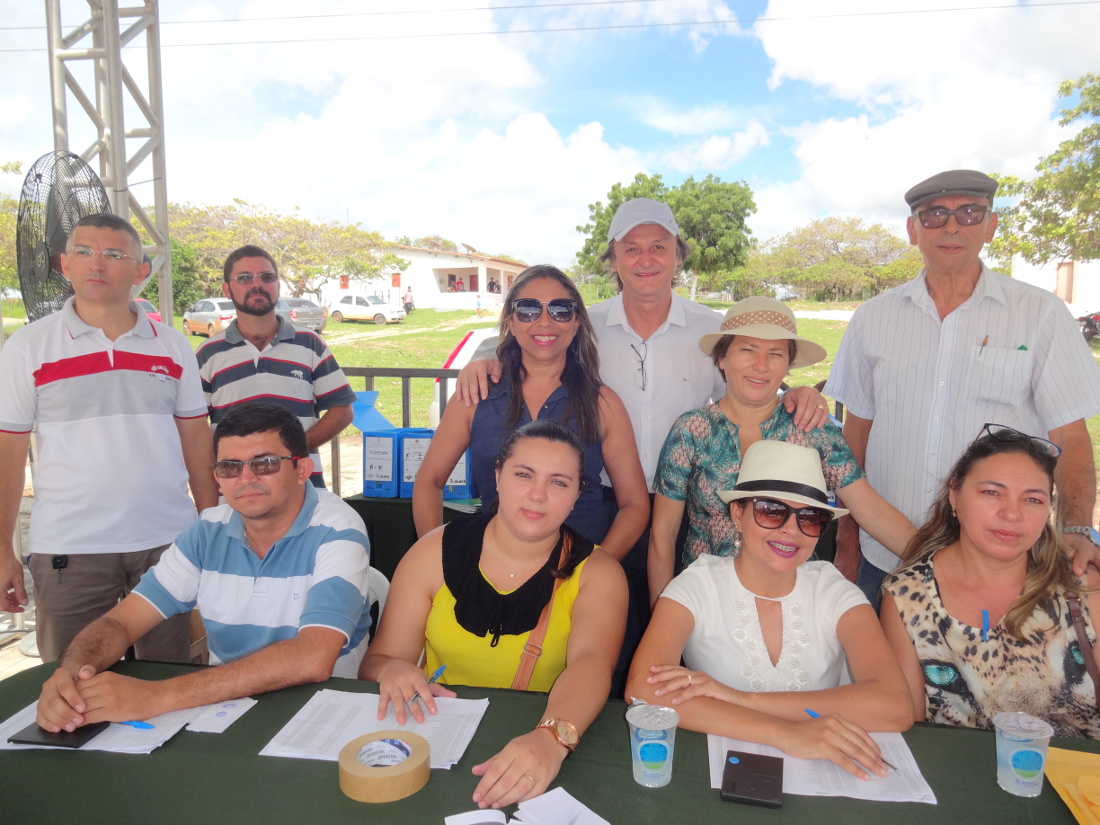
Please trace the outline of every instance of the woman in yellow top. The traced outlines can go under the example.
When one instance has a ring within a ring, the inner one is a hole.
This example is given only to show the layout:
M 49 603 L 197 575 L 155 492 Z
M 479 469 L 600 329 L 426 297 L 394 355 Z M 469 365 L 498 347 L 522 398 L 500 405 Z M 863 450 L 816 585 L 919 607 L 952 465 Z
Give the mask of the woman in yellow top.
M 584 449 L 577 436 L 559 421 L 539 419 L 515 431 L 505 443 L 495 463 L 498 498 L 496 513 L 458 519 L 425 535 L 408 551 L 396 571 L 378 633 L 360 667 L 359 678 L 379 682 L 379 719 L 392 703 L 399 724 L 404 724 L 409 701 L 414 718 L 423 721 L 422 701 L 430 714 L 437 710 L 433 697 L 455 695 L 442 684 L 507 687 L 513 684 L 524 646 L 547 604 L 551 605 L 541 656 L 526 687 L 550 692 L 541 724 L 514 739 L 499 753 L 472 769 L 481 779 L 472 797 L 479 807 L 501 807 L 542 794 L 556 776 L 563 760 L 605 704 L 623 635 L 627 601 L 626 580 L 616 560 L 563 525 L 580 492 L 584 475 Z M 440 683 L 429 685 L 426 673 L 446 664 Z M 425 651 L 425 666 L 416 666 Z

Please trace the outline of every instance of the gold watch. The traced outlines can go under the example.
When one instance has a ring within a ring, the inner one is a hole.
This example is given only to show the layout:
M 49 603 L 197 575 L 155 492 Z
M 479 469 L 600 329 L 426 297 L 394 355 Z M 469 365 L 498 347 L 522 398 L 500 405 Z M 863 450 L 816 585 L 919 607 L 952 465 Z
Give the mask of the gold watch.
M 579 735 L 575 726 L 569 720 L 557 718 L 559 719 L 547 719 L 540 722 L 536 729 L 547 729 L 556 739 L 561 744 L 571 753 L 579 742 Z

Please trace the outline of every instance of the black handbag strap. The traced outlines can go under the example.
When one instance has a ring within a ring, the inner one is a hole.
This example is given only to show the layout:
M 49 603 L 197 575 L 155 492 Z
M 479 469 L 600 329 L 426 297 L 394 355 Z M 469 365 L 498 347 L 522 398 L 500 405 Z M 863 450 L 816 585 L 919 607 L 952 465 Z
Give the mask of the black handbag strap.
M 1088 638 L 1083 617 L 1079 595 L 1074 592 L 1070 592 L 1066 596 L 1072 621 L 1080 649 L 1085 662 L 1086 668 L 1093 682 L 1097 707 L 1100 708 L 1100 671 L 1095 660 L 1092 646 Z

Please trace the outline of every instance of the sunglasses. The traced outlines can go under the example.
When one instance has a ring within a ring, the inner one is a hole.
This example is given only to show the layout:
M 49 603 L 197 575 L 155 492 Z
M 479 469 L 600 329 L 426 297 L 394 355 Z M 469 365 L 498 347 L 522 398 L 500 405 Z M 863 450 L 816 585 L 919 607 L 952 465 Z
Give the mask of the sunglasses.
M 534 322 L 541 316 L 544 305 L 552 320 L 560 322 L 568 322 L 573 320 L 578 303 L 573 299 L 561 298 L 553 299 L 545 304 L 537 299 L 533 298 L 520 298 L 512 301 L 513 312 L 519 321 L 525 323 Z
M 276 282 L 278 278 L 277 274 L 273 272 L 263 272 L 258 274 L 250 273 L 240 273 L 231 277 L 238 285 L 250 285 L 258 278 L 262 283 L 269 284 Z
M 265 456 L 247 461 L 233 460 L 216 461 L 212 465 L 215 475 L 219 478 L 228 479 L 240 477 L 243 471 L 244 466 L 248 466 L 252 473 L 257 476 L 271 475 L 280 472 L 282 461 L 287 460 L 295 461 L 304 457 L 298 456 Z
M 923 227 L 930 229 L 943 227 L 947 223 L 949 216 L 954 215 L 958 226 L 973 226 L 983 222 L 989 207 L 975 204 L 967 204 L 954 209 L 948 209 L 941 207 L 937 207 L 917 212 L 916 215 Z
M 811 507 L 796 509 L 781 501 L 760 498 L 751 500 L 754 519 L 757 525 L 765 529 L 778 529 L 784 525 L 793 513 L 799 530 L 808 537 L 820 537 L 832 521 L 832 513 L 827 510 Z
M 1057 459 L 1063 452 L 1062 448 L 1047 439 L 1036 437 L 1007 426 L 993 423 L 986 423 L 979 434 L 979 438 L 987 433 L 993 440 L 1004 443 L 1010 443 L 1026 441 Z

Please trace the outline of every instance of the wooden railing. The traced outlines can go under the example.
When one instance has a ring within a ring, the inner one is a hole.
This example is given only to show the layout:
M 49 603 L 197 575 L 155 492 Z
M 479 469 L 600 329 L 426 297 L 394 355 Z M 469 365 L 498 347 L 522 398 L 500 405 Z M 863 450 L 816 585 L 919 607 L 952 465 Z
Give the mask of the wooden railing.
M 360 378 L 364 379 L 363 389 L 367 391 L 375 390 L 375 378 L 400 378 L 402 386 L 401 391 L 402 406 L 401 427 L 411 427 L 411 383 L 413 379 L 439 379 L 439 414 L 442 418 L 449 395 L 450 381 L 458 376 L 459 369 L 425 369 L 358 367 L 343 367 L 342 371 L 348 377 L 353 389 L 357 389 L 355 379 Z M 337 495 L 341 495 L 339 438 L 335 438 L 330 442 L 331 456 L 331 489 Z

